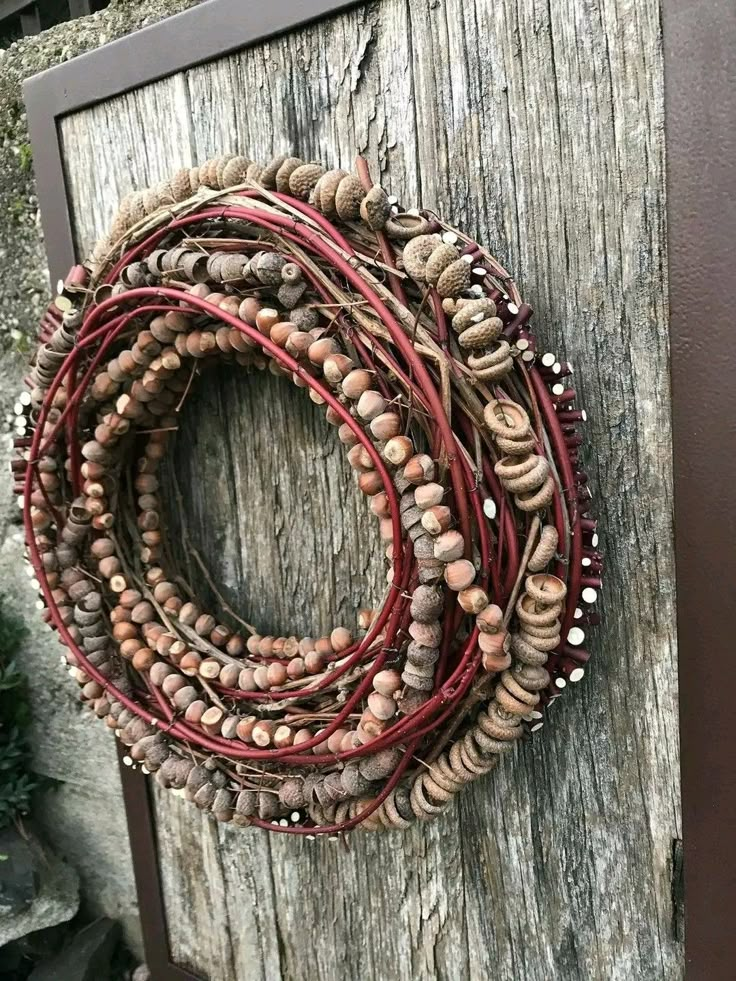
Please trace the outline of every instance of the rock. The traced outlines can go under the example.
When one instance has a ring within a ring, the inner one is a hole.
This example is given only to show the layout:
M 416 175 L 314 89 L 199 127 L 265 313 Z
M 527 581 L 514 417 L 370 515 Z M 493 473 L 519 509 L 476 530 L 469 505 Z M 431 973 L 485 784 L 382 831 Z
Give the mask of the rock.
M 79 906 L 79 881 L 76 871 L 43 846 L 35 839 L 30 837 L 27 844 L 32 853 L 32 861 L 38 877 L 36 893 L 29 903 L 12 912 L 0 913 L 0 947 L 29 933 L 44 929 L 69 920 L 76 914 Z M 28 881 L 26 876 L 24 880 L 26 890 Z
M 137 967 L 133 973 L 131 981 L 151 981 L 152 976 L 150 971 L 146 964 L 142 964 Z
M 30 842 L 12 827 L 0 830 L 0 917 L 20 912 L 30 907 L 38 892 L 40 879 L 35 854 Z
M 36 967 L 29 976 L 28 981 L 103 981 L 110 977 L 110 965 L 113 954 L 120 938 L 120 927 L 116 922 L 106 918 L 101 918 L 77 933 L 74 937 L 57 955 Z

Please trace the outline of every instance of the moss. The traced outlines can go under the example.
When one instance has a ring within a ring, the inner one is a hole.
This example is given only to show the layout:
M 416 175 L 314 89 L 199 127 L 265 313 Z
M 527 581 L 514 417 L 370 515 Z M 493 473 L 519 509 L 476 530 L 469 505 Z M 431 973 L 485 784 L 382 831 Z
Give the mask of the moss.
M 33 175 L 33 155 L 21 93 L 22 82 L 32 75 L 170 15 L 196 5 L 200 0 L 148 0 L 144 5 L 137 0 L 114 0 L 106 9 L 90 16 L 56 26 L 38 35 L 16 41 L 0 53 L 0 226 L 4 229 L 3 246 L 0 252 L 0 305 L 4 312 L 0 325 L 0 348 L 16 344 L 19 336 L 29 338 L 35 334 L 39 318 L 46 303 L 49 287 Z
M 17 655 L 25 632 L 22 622 L 7 610 L 4 600 L 0 595 L 0 829 L 29 812 L 32 794 L 40 782 L 30 769 L 31 754 L 28 733 L 31 717 L 27 680 L 18 667 Z
M 22 143 L 18 149 L 18 161 L 20 169 L 22 173 L 28 173 L 32 166 L 33 155 L 30 143 Z

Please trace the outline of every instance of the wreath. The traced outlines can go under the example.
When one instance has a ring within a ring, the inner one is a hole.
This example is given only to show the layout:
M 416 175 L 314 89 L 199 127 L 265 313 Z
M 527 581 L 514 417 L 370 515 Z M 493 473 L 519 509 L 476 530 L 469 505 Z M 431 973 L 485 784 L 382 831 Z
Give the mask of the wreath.
M 43 320 L 26 392 L 19 398 L 16 472 L 30 556 L 47 620 L 67 647 L 66 662 L 86 704 L 129 747 L 126 758 L 221 821 L 302 835 L 402 827 L 440 815 L 462 787 L 486 773 L 528 733 L 540 728 L 550 703 L 584 674 L 584 626 L 591 624 L 602 565 L 586 477 L 578 466 L 580 409 L 566 380 L 571 368 L 539 350 L 528 326 L 532 311 L 505 270 L 484 248 L 428 210 L 401 210 L 358 158 L 355 173 L 281 156 L 265 166 L 228 154 L 123 199 L 109 234 L 62 283 Z M 382 605 L 320 637 L 262 636 L 225 605 L 207 610 L 175 567 L 167 534 L 160 470 L 188 392 L 210 362 L 285 375 L 320 407 L 342 443 L 385 545 L 387 590 Z

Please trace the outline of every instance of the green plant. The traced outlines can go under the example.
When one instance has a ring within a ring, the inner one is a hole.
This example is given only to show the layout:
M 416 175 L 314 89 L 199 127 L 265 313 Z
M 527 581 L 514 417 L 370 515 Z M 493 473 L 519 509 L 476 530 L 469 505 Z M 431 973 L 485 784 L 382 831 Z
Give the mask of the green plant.
M 21 621 L 7 610 L 5 602 L 0 596 L 0 828 L 4 827 L 17 817 L 29 813 L 32 791 L 38 786 L 39 780 L 30 770 L 30 750 L 28 738 L 28 727 L 30 723 L 30 707 L 26 678 L 18 668 L 17 654 L 25 629 Z
M 18 156 L 19 164 L 20 168 L 23 173 L 29 173 L 32 168 L 33 157 L 31 144 L 26 142 L 20 144 Z

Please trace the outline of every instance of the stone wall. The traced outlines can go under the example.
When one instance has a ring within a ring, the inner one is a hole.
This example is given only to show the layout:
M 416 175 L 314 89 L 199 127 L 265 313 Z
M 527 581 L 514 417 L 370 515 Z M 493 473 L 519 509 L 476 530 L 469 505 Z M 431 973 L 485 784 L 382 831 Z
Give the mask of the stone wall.
M 33 160 L 20 88 L 25 78 L 193 5 L 199 0 L 115 0 L 106 10 L 16 42 L 0 54 L 0 226 L 3 230 L 0 251 L 0 479 L 0 589 L 29 627 L 22 660 L 29 677 L 34 708 L 33 739 L 35 770 L 55 781 L 55 787 L 40 795 L 34 816 L 56 851 L 75 865 L 81 876 L 84 904 L 90 913 L 106 915 L 121 920 L 131 947 L 141 949 L 133 876 L 113 740 L 76 699 L 76 685 L 67 682 L 60 663 L 61 649 L 53 634 L 42 624 L 35 608 L 37 597 L 26 573 L 20 512 L 7 474 L 12 445 L 13 404 L 20 389 L 26 358 L 42 308 L 47 304 L 49 286 L 33 176 Z

